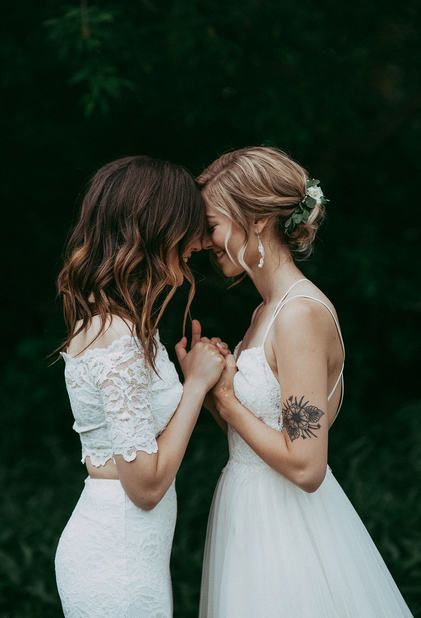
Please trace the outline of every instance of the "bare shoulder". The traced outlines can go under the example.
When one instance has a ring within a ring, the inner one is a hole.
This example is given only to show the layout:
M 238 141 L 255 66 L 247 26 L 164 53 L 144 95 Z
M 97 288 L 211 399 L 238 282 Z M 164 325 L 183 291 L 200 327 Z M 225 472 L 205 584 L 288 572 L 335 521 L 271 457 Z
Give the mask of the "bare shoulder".
M 83 331 L 79 333 L 72 339 L 67 352 L 73 355 L 77 355 L 82 351 L 89 349 L 100 348 L 109 346 L 114 341 L 124 336 L 134 334 L 134 327 L 131 323 L 116 315 L 109 315 L 103 329 L 100 316 L 97 315 L 92 318 L 90 325 Z M 79 321 L 76 326 L 76 330 L 81 325 Z
M 289 331 L 293 328 L 302 328 L 313 327 L 317 324 L 325 321 L 327 311 L 322 304 L 305 298 L 294 298 L 289 301 L 280 311 L 275 321 L 275 328 L 280 331 L 284 330 Z
M 115 339 L 127 335 L 134 335 L 134 325 L 130 322 L 116 315 L 110 315 L 105 327 L 104 332 L 100 335 L 105 339 L 103 340 L 111 342 Z M 99 320 L 99 316 L 95 316 Z
M 312 286 L 312 290 L 307 293 L 312 296 L 309 298 L 299 296 L 295 297 L 291 297 L 279 313 L 275 321 L 274 328 L 274 335 L 277 341 L 284 342 L 297 342 L 301 341 L 308 346 L 312 342 L 322 343 L 327 341 L 330 336 L 336 329 L 329 311 L 330 310 L 337 320 L 335 308 L 329 300 L 316 286 Z

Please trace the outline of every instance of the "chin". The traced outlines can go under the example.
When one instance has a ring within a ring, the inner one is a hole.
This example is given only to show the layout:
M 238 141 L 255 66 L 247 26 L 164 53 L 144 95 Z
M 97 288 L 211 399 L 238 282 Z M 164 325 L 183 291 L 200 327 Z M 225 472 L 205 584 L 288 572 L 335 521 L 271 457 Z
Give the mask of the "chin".
M 244 269 L 241 265 L 234 263 L 222 249 L 214 250 L 213 261 L 216 267 L 222 272 L 225 277 L 230 278 L 236 277 L 244 273 Z
M 231 264 L 225 264 L 220 266 L 220 268 L 223 273 L 225 277 L 229 278 L 236 277 L 243 274 L 244 273 L 244 269 L 234 264 L 230 263 Z

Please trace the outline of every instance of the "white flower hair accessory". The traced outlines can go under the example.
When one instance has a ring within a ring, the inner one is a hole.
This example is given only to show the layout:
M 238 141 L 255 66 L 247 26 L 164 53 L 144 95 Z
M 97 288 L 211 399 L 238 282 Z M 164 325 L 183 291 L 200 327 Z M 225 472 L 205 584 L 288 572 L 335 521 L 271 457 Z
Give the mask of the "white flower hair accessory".
M 298 204 L 293 212 L 284 222 L 284 231 L 288 236 L 296 229 L 299 224 L 307 222 L 313 209 L 317 205 L 323 205 L 329 201 L 324 195 L 322 190 L 319 185 L 321 181 L 309 178 L 306 182 L 306 196 Z

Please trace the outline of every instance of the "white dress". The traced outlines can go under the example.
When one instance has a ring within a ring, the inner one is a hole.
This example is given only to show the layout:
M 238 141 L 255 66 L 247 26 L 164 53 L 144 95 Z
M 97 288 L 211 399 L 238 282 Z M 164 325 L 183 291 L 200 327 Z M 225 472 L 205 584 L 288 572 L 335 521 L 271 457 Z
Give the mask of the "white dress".
M 169 563 L 177 510 L 175 487 L 173 483 L 157 506 L 149 511 L 143 511 L 130 500 L 118 480 L 93 479 L 88 477 L 79 500 L 59 540 L 55 561 L 57 584 L 65 618 L 170 618 L 172 614 L 172 595 Z M 158 450 L 156 438 L 165 428 L 177 407 L 182 396 L 182 387 L 175 369 L 158 337 L 156 362 L 159 378 L 146 364 L 137 340 L 129 335 L 124 335 L 105 348 L 90 349 L 75 359 L 64 352 L 66 384 L 75 421 L 73 428 L 79 433 L 82 445 L 82 463 L 88 455 L 93 465 L 100 466 L 118 453 L 127 461 L 135 460 L 137 450 L 152 453 Z
M 412 616 L 376 547 L 359 517 L 329 468 L 322 484 L 315 493 L 307 493 L 268 466 L 233 429 L 229 427 L 228 436 L 230 456 L 217 485 L 209 518 L 203 569 L 199 618 L 407 618 Z M 243 350 L 238 357 L 234 386 L 236 396 L 244 406 L 269 426 L 281 432 L 280 386 L 267 362 L 263 345 Z M 285 304 L 298 296 L 287 297 L 289 290 L 277 307 L 274 318 Z M 323 305 L 330 311 L 340 333 L 336 319 L 328 306 Z M 266 335 L 273 322 L 273 318 L 267 327 Z M 338 385 L 342 372 L 330 396 Z

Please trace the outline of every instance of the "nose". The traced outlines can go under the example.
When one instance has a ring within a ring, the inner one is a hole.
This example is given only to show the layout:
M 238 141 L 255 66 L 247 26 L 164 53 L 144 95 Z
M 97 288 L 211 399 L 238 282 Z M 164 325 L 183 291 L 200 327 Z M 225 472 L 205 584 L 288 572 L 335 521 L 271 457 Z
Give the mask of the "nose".
M 200 240 L 196 240 L 191 246 L 191 252 L 198 252 L 202 250 L 202 244 Z
M 207 232 L 202 239 L 202 241 L 201 246 L 203 250 L 208 250 L 212 248 L 213 244 L 211 238 L 211 237 Z

